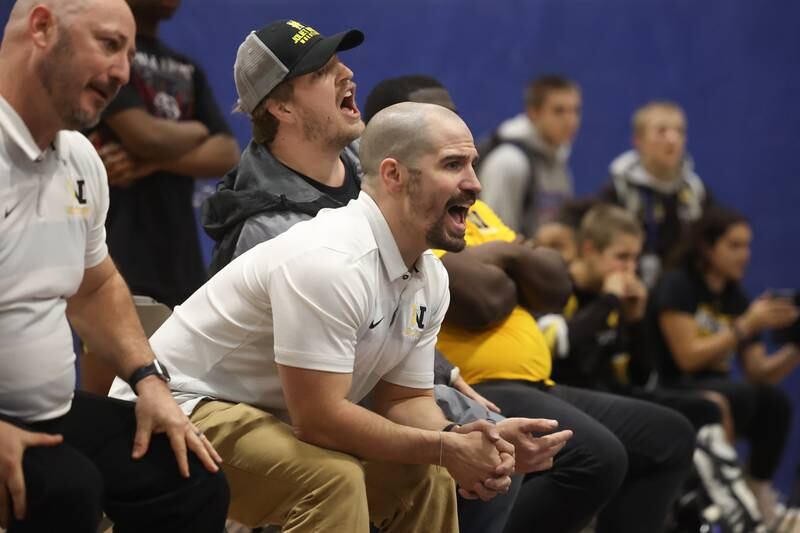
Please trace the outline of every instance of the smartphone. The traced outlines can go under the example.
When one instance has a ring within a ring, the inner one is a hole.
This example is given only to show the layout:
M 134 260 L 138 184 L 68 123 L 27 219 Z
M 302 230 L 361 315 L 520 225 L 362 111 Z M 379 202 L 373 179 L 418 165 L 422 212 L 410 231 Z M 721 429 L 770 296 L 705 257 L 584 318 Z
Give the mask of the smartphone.
M 800 343 L 800 318 L 797 321 L 788 327 L 773 331 L 773 340 L 779 344 L 790 342 Z M 784 299 L 793 302 L 795 306 L 800 307 L 800 291 L 793 289 L 770 289 L 768 292 L 772 298 Z

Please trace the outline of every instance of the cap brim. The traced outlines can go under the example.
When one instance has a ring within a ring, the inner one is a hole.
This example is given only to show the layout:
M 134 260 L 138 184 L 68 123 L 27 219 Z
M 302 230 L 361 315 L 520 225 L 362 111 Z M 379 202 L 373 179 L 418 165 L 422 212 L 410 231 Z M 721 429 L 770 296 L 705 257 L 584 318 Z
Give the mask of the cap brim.
M 364 35 L 361 31 L 353 29 L 320 39 L 305 55 L 298 63 L 288 74 L 285 79 L 289 79 L 313 72 L 324 66 L 336 52 L 352 49 L 360 45 L 364 40 Z

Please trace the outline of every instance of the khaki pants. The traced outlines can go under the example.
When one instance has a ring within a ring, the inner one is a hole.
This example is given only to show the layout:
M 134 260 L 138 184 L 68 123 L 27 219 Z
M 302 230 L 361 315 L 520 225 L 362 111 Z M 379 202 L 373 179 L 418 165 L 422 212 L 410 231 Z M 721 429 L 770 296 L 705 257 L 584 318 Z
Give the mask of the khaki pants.
M 289 426 L 268 413 L 245 404 L 210 401 L 200 404 L 191 417 L 193 423 L 202 430 L 223 458 L 223 468 L 230 486 L 231 498 L 229 516 L 251 528 L 269 524 L 280 525 L 284 533 L 324 532 L 368 533 L 370 521 L 384 532 L 411 533 L 458 533 L 455 489 L 452 479 L 444 468 L 425 465 L 407 465 L 361 461 L 349 455 L 315 446 L 298 440 Z

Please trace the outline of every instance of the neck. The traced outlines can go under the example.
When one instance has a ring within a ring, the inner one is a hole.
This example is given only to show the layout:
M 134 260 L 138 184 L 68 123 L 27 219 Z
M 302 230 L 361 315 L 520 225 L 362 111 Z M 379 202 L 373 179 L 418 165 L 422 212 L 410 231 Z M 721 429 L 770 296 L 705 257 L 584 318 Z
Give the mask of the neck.
M 140 16 L 136 18 L 137 31 L 137 35 L 139 35 L 154 39 L 158 37 L 158 31 L 160 20 L 156 18 L 156 19 L 145 18 Z
M 332 187 L 339 187 L 344 183 L 345 169 L 340 157 L 341 149 L 332 148 L 328 150 L 309 142 L 292 142 L 287 138 L 276 137 L 269 150 L 276 159 L 291 169 L 324 185 Z
M 679 168 L 668 168 L 653 164 L 652 162 L 642 160 L 642 165 L 647 172 L 655 178 L 660 181 L 670 182 L 677 178 L 679 174 Z
M 3 75 L 0 79 L 0 94 L 23 120 L 36 144 L 41 150 L 45 150 L 54 140 L 57 134 L 63 127 L 59 120 L 57 111 L 52 105 L 51 100 L 39 81 L 33 76 L 14 78 Z M 0 72 L 20 72 L 24 70 L 6 60 L 1 60 L 0 65 Z
M 429 249 L 427 242 L 420 242 L 420 237 L 419 233 L 410 228 L 408 222 L 404 223 L 403 212 L 402 206 L 397 202 L 392 201 L 385 195 L 377 193 L 368 187 L 364 189 L 374 200 L 386 220 L 392 234 L 397 245 L 404 263 L 409 270 L 416 262 L 422 253 Z
M 720 293 L 724 288 L 727 282 L 725 277 L 709 269 L 704 275 L 704 279 L 708 287 L 712 292 L 716 293 Z
M 576 258 L 569 266 L 569 271 L 576 288 L 589 291 L 599 292 L 602 287 L 602 280 L 597 281 L 593 280 L 590 274 L 588 264 L 581 258 Z

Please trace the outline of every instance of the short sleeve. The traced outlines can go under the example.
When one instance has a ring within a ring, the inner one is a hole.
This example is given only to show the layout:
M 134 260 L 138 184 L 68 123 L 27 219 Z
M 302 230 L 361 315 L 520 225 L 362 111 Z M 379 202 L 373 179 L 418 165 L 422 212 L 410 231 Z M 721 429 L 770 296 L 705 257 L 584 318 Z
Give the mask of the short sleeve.
M 745 313 L 750 305 L 751 301 L 744 289 L 739 285 L 731 287 L 731 293 L 729 307 L 726 312 L 735 317 L 739 316 Z
M 656 296 L 655 300 L 656 310 L 659 313 L 667 311 L 676 311 L 694 314 L 697 309 L 698 301 L 697 291 L 688 275 L 682 271 L 672 271 L 664 274 L 656 289 Z
M 353 373 L 358 330 L 368 315 L 368 290 L 365 278 L 356 265 L 349 263 L 341 253 L 325 249 L 303 254 L 283 264 L 269 274 L 268 287 L 272 310 L 275 360 L 278 364 L 307 369 L 343 373 Z
M 74 150 L 81 154 L 85 153 L 85 163 L 80 164 L 85 170 L 85 186 L 93 204 L 90 216 L 87 221 L 87 229 L 86 246 L 84 256 L 84 268 L 87 269 L 96 266 L 105 259 L 108 253 L 105 224 L 109 203 L 109 195 L 107 174 L 104 165 L 90 141 L 80 134 L 75 133 L 72 137 L 75 141 Z

